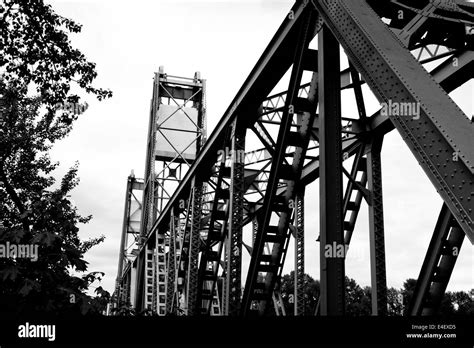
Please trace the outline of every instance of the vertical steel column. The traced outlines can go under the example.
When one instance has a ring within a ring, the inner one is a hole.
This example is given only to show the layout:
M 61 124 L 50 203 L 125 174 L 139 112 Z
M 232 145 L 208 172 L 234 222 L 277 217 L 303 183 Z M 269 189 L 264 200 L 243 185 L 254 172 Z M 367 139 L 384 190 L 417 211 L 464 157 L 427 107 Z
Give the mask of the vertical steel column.
M 387 315 L 387 292 L 386 275 L 385 256 L 384 233 L 383 205 L 382 184 L 381 159 L 381 150 L 383 139 L 381 136 L 371 142 L 370 146 L 370 150 L 367 155 L 367 166 L 368 188 L 370 193 L 369 216 L 370 250 L 371 273 L 372 309 L 372 315 Z
M 132 271 L 134 271 L 132 274 L 132 284 L 133 294 L 132 298 L 134 299 L 133 305 L 136 310 L 139 311 L 143 310 L 144 306 L 145 294 L 145 272 L 146 252 L 145 248 L 138 256 L 133 266 Z
M 226 241 L 224 243 L 224 253 L 223 268 L 224 270 L 222 275 L 223 279 L 223 283 L 222 302 L 223 315 L 227 316 L 229 312 L 229 293 L 227 290 L 229 287 L 228 282 L 229 284 L 229 278 L 227 274 L 228 273 L 229 253 L 230 255 L 229 249 L 230 245 L 231 244 Z
M 191 186 L 189 197 L 186 201 L 187 202 L 184 217 L 184 226 L 180 221 L 180 228 L 178 236 L 179 240 L 179 247 L 180 249 L 179 258 L 177 262 L 177 287 L 175 296 L 177 300 L 176 306 L 176 310 L 182 313 L 186 313 L 187 299 L 187 279 L 189 260 L 190 237 L 192 222 L 192 209 L 194 193 L 194 190 Z
M 214 287 L 212 300 L 210 314 L 212 316 L 220 316 L 222 315 L 221 304 L 220 302 L 218 282 L 217 281 L 214 283 Z
M 122 297 L 120 305 L 125 305 L 129 306 L 131 304 L 130 297 L 130 290 L 131 284 L 130 280 L 131 272 L 128 272 L 124 280 L 123 284 L 123 288 L 121 294 Z
M 138 311 L 141 307 L 143 303 L 143 292 L 138 290 L 143 289 L 143 285 L 140 286 L 140 282 L 143 282 L 144 277 L 139 277 L 140 265 L 143 265 L 143 260 L 145 255 L 146 254 L 142 252 L 137 256 L 137 260 L 131 264 L 130 275 L 130 302 L 134 309 Z
M 325 24 L 318 35 L 319 102 L 320 106 L 320 250 L 320 270 L 321 302 L 320 311 L 321 315 L 344 315 L 345 307 L 344 285 L 345 279 L 344 257 L 340 257 L 335 250 L 344 247 L 343 222 L 342 169 L 341 126 L 340 83 L 340 66 L 339 43 Z M 330 250 L 330 256 L 326 252 L 326 246 Z
M 305 308 L 304 287 L 305 274 L 304 263 L 304 188 L 301 188 L 297 194 L 296 198 L 295 217 L 295 259 L 294 282 L 294 316 L 304 315 Z
M 153 83 L 153 91 L 151 103 L 150 112 L 145 170 L 143 200 L 143 205 L 140 235 L 138 243 L 138 247 L 143 250 L 140 255 L 137 261 L 137 286 L 136 307 L 139 311 L 145 309 L 151 308 L 153 296 L 148 293 L 150 293 L 149 284 L 150 280 L 153 276 L 153 266 L 148 259 L 149 252 L 147 246 L 142 245 L 147 237 L 155 218 L 154 200 L 155 184 L 155 156 L 156 134 L 156 115 L 161 99 L 159 93 L 160 74 L 155 72 L 155 77 Z M 153 280 L 151 280 L 151 288 L 153 288 Z
M 227 249 L 228 254 L 228 258 L 226 275 L 228 279 L 226 283 L 228 296 L 227 297 L 229 303 L 226 307 L 228 311 L 227 315 L 233 316 L 237 316 L 240 310 L 241 294 L 241 272 L 242 250 L 243 209 L 244 193 L 245 129 L 241 124 L 235 121 L 232 127 L 231 140 L 231 170 L 230 201 L 228 237 L 227 242 L 229 246 Z
M 175 298 L 177 290 L 176 285 L 176 271 L 177 267 L 176 262 L 176 247 L 177 241 L 176 232 L 178 220 L 175 216 L 175 209 L 173 208 L 171 212 L 170 221 L 170 236 L 168 256 L 167 275 L 167 283 L 166 306 L 166 313 L 174 314 L 174 310 Z
M 122 280 L 124 260 L 124 256 L 126 252 L 126 243 L 128 232 L 131 199 L 133 183 L 134 177 L 129 176 L 127 182 L 125 204 L 122 233 L 120 247 L 117 276 L 116 278 L 115 291 L 117 297 L 118 305 L 119 306 L 122 304 L 120 299 L 121 299 L 123 288 L 121 284 Z
M 198 276 L 198 261 L 200 242 L 200 231 L 202 207 L 203 188 L 202 183 L 196 183 L 193 189 L 192 212 L 192 222 L 190 234 L 189 252 L 187 276 L 186 285 L 187 315 L 193 316 L 198 314 L 197 298 Z
M 152 277 L 152 292 L 151 290 L 152 298 L 151 307 L 146 309 L 149 309 L 154 312 L 158 313 L 158 277 L 159 279 L 158 272 L 158 266 L 157 262 L 158 258 L 157 253 L 157 247 L 153 250 L 152 259 L 153 268 Z M 159 235 L 155 234 L 155 237 Z M 157 237 L 155 239 L 155 241 L 157 241 Z
M 166 238 L 165 234 L 156 233 L 156 246 L 155 253 L 156 259 L 155 266 L 157 270 L 156 287 L 154 290 L 157 299 L 156 310 L 159 315 L 166 315 L 166 296 L 167 292 L 166 288 L 167 284 L 166 256 Z
M 196 151 L 197 155 L 200 152 L 206 141 L 206 115 L 207 111 L 206 88 L 206 80 L 202 79 L 200 73 L 196 71 L 194 78 L 195 82 L 201 81 L 201 95 L 202 97 L 200 101 L 196 101 L 192 104 L 198 109 L 198 127 L 200 131 L 198 135 Z M 196 93 L 198 89 L 196 87 L 195 92 Z
M 156 299 L 156 294 L 153 290 L 156 286 L 156 272 L 155 253 L 155 249 L 151 246 L 151 242 L 145 245 L 146 255 L 144 262 L 144 273 L 145 271 L 144 280 L 144 285 L 139 289 L 143 289 L 144 295 L 142 302 L 142 308 L 139 309 L 143 310 L 152 311 L 154 307 L 154 302 Z
M 155 172 L 155 156 L 156 136 L 157 124 L 156 120 L 158 108 L 161 103 L 161 99 L 159 94 L 160 74 L 155 72 L 155 75 L 153 89 L 153 94 L 151 104 L 151 110 L 147 149 L 147 154 L 145 172 L 145 185 L 143 214 L 144 212 L 143 222 L 142 237 L 146 238 L 147 234 L 150 230 L 156 217 L 155 179 L 156 181 Z

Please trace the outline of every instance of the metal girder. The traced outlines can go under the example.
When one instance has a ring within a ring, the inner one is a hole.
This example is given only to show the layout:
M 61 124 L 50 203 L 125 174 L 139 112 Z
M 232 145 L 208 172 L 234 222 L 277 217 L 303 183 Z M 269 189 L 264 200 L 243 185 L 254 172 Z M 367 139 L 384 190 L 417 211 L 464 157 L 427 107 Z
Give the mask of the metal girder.
M 294 227 L 295 249 L 294 283 L 294 316 L 301 316 L 305 314 L 305 294 L 304 290 L 305 282 L 304 251 L 304 188 L 301 187 L 296 197 L 295 208 Z
M 147 150 L 145 167 L 144 188 L 141 234 L 139 242 L 139 247 L 142 246 L 147 234 L 155 219 L 156 209 L 156 204 L 154 195 L 155 189 L 155 155 L 156 133 L 156 118 L 159 105 L 159 84 L 160 74 L 156 72 L 153 84 L 153 90 L 150 111 L 147 144 Z
M 130 293 L 130 272 L 128 271 L 131 261 L 127 259 L 127 252 L 132 245 L 128 246 L 129 238 L 129 234 L 133 234 L 135 238 L 140 235 L 140 222 L 142 206 L 140 201 L 137 197 L 137 192 L 143 192 L 144 185 L 142 179 L 136 179 L 133 174 L 128 177 L 127 181 L 123 223 L 119 255 L 115 294 L 117 301 L 117 305 L 119 306 L 130 301 L 128 300 Z M 127 283 L 123 285 L 123 279 L 127 279 Z M 126 295 L 122 296 L 125 291 Z
M 289 201 L 294 200 L 296 181 L 301 174 L 305 154 L 308 144 L 316 107 L 315 93 L 317 84 L 316 73 L 314 73 L 308 98 L 303 100 L 298 99 L 298 92 L 303 72 L 303 65 L 304 57 L 316 26 L 316 19 L 313 11 L 308 11 L 303 19 L 299 24 L 299 34 L 296 43 L 296 49 L 290 50 L 294 53 L 293 66 L 289 86 L 289 92 L 285 102 L 285 106 L 279 131 L 263 206 L 263 210 L 259 218 L 258 231 L 253 249 L 242 301 L 241 314 L 245 316 L 249 314 L 254 304 L 258 304 L 258 311 L 261 315 L 268 309 L 267 304 L 271 300 L 278 273 L 282 265 L 281 260 L 289 234 L 288 230 L 290 214 L 289 207 Z M 304 115 L 301 127 L 298 132 L 290 132 L 294 113 L 300 113 Z M 280 180 L 285 180 L 287 184 L 286 195 L 283 201 L 276 201 L 277 197 L 275 195 Z M 283 160 L 288 146 L 297 146 L 291 165 L 285 165 Z M 271 254 L 264 254 L 264 247 L 267 242 L 273 244 Z M 271 222 L 272 216 L 275 220 L 279 212 L 278 223 Z M 259 275 L 263 277 L 263 282 L 258 282 Z
M 469 80 L 474 77 L 474 51 L 462 51 L 455 54 L 452 59 L 449 59 L 443 62 L 431 71 L 430 73 L 432 77 L 448 94 Z M 391 131 L 395 128 L 390 117 L 386 115 L 382 115 L 379 111 L 370 118 L 369 127 L 377 133 L 381 134 L 385 134 Z M 456 64 L 453 64 L 453 59 L 457 59 Z
M 362 74 L 377 97 L 387 105 L 393 104 L 410 103 L 419 110 L 418 114 L 398 115 L 389 117 L 428 176 L 470 240 L 474 244 L 474 224 L 473 219 L 474 201 L 471 197 L 474 171 L 474 149 L 471 142 L 473 132 L 471 123 L 458 107 L 415 59 L 401 44 L 364 0 L 347 1 L 333 0 L 327 3 L 316 1 L 316 6 L 326 22 L 345 49 L 356 67 Z
M 198 278 L 198 289 L 197 300 L 200 307 L 199 314 L 206 315 L 210 314 L 218 277 L 218 272 L 219 268 L 226 235 L 230 193 L 228 183 L 227 185 L 223 178 L 230 178 L 231 174 L 231 169 L 226 164 L 226 150 L 227 143 L 225 141 L 218 167 L 216 185 L 214 193 L 206 240 L 204 249 L 201 254 Z M 224 300 L 224 307 L 226 307 Z
M 431 71 L 431 74 L 444 90 L 448 93 L 464 83 L 465 82 L 474 77 L 474 51 L 462 51 L 456 53 L 449 59 L 444 62 Z
M 370 194 L 369 205 L 369 228 L 370 250 L 371 280 L 371 287 L 372 315 L 378 315 L 380 316 L 387 315 L 387 291 L 386 276 L 385 253 L 384 231 L 383 208 L 382 183 L 381 154 L 381 150 L 383 138 L 379 137 L 373 139 L 369 145 L 369 151 L 367 155 L 367 183 Z
M 200 246 L 201 215 L 202 211 L 202 205 L 203 187 L 202 183 L 196 182 L 193 191 L 191 213 L 191 218 L 192 224 L 191 224 L 187 271 L 186 284 L 186 314 L 192 316 L 198 314 L 199 310 L 197 301 L 198 283 L 198 261 Z
M 444 203 L 439 216 L 439 217 L 418 278 L 409 307 L 408 313 L 411 315 L 435 315 L 440 305 L 461 248 L 465 235 L 449 210 Z
M 146 253 L 146 249 L 142 248 L 134 263 L 136 271 L 136 282 L 135 301 L 133 304 L 134 308 L 141 311 L 144 306 L 144 297 L 145 275 L 141 276 L 145 271 Z
M 366 188 L 367 182 L 367 158 L 365 157 L 366 148 L 366 144 L 360 143 L 358 148 L 356 148 L 354 153 L 349 155 L 347 152 L 344 152 L 343 159 L 347 159 L 353 155 L 354 155 L 351 172 L 348 173 L 343 169 L 348 179 L 348 181 L 344 195 L 343 202 L 343 216 L 344 244 L 346 253 L 345 256 L 346 258 L 358 215 L 364 198 L 368 201 L 370 200 L 370 191 Z M 319 298 L 315 313 L 315 315 L 319 315 L 319 313 L 321 298 Z M 320 242 L 320 237 L 316 240 Z
M 419 39 L 421 36 L 420 29 L 425 25 L 431 14 L 435 11 L 437 7 L 435 6 L 433 2 L 429 2 L 421 11 L 417 12 L 413 18 L 405 25 L 399 34 L 400 39 L 407 47 L 411 47 L 414 41 Z
M 343 214 L 344 218 L 343 222 L 344 234 L 344 243 L 347 247 L 349 245 L 354 231 L 356 222 L 362 204 L 363 196 L 368 200 L 367 194 L 368 195 L 366 187 L 367 183 L 367 160 L 364 156 L 365 152 L 365 144 L 361 144 L 355 154 L 351 172 L 346 174 L 349 180 L 348 181 L 343 200 Z M 350 155 L 346 153 L 347 157 Z M 355 193 L 355 197 L 353 198 L 354 193 Z
M 170 234 L 169 248 L 167 258 L 167 268 L 166 301 L 166 313 L 171 314 L 175 314 L 176 310 L 175 306 L 177 303 L 177 255 L 179 251 L 178 245 L 178 241 L 177 237 L 180 226 L 179 225 L 179 217 L 175 216 L 175 209 L 171 210 L 170 226 L 169 230 Z
M 468 35 L 466 26 L 474 24 L 474 12 L 472 9 L 472 5 L 465 1 L 459 1 L 455 2 L 450 0 L 422 1 L 398 0 L 367 0 L 373 9 L 382 17 L 391 18 L 389 25 L 392 29 L 403 42 L 411 48 L 418 46 L 416 45 L 440 44 L 452 48 L 458 48 L 468 46 L 472 49 L 474 46 L 472 35 Z
M 226 289 L 228 302 L 226 315 L 237 316 L 240 310 L 241 288 L 242 239 L 243 225 L 244 181 L 244 169 L 245 165 L 243 155 L 245 152 L 245 130 L 239 122 L 235 121 L 232 128 L 231 141 L 231 149 L 233 157 L 231 160 L 231 175 L 229 209 L 229 224 L 227 240 L 228 246 L 225 251 L 228 251 L 226 277 L 227 275 Z
M 343 223 L 343 196 L 341 133 L 341 112 L 340 89 L 338 78 L 340 69 L 339 54 L 339 44 L 327 26 L 323 26 L 318 36 L 319 62 L 318 67 L 319 77 L 320 129 L 319 135 L 320 151 L 320 282 L 320 294 L 321 298 L 320 315 L 344 315 L 345 309 L 345 269 L 344 265 L 345 255 L 338 255 L 337 250 L 342 248 L 345 254 Z
M 169 271 L 166 267 L 165 235 L 156 234 L 156 241 L 154 257 L 153 261 L 154 265 L 154 286 L 153 293 L 154 305 L 153 307 L 158 315 L 166 315 L 167 278 L 167 274 Z
M 173 310 L 177 309 L 184 314 L 185 310 L 187 293 L 186 282 L 187 276 L 186 278 L 189 262 L 190 238 L 190 234 L 192 222 L 192 214 L 193 194 L 193 190 L 192 190 L 187 200 L 187 205 L 185 209 L 184 216 L 184 227 L 182 230 L 182 234 L 179 241 L 180 247 L 180 254 L 178 259 L 177 268 L 177 292 L 175 295 L 179 302 L 171 309 Z M 184 305 L 183 307 L 181 299 L 184 299 Z

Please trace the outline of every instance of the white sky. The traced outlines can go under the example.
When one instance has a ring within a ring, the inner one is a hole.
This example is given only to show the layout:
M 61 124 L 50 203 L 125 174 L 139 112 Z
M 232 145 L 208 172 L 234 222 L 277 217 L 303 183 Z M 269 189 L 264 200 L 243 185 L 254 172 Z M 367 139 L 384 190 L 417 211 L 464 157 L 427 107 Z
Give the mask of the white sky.
M 143 177 L 149 108 L 153 75 L 162 64 L 168 74 L 190 77 L 198 70 L 207 81 L 207 113 L 209 134 L 226 109 L 288 12 L 294 2 L 265 0 L 256 1 L 169 1 L 165 0 L 151 1 L 64 0 L 50 2 L 57 12 L 83 24 L 83 32 L 72 37 L 73 44 L 97 65 L 98 77 L 95 85 L 112 89 L 115 95 L 112 99 L 99 103 L 88 97 L 89 109 L 80 118 L 69 137 L 55 146 L 51 157 L 61 162 L 61 169 L 57 171 L 58 177 L 78 159 L 80 184 L 71 195 L 83 215 L 93 214 L 93 221 L 81 228 L 80 234 L 82 238 L 106 236 L 105 242 L 91 250 L 86 256 L 90 271 L 102 271 L 107 274 L 101 285 L 112 293 L 116 274 L 123 215 L 126 179 L 133 168 L 137 177 Z M 441 199 L 399 135 L 395 131 L 386 136 L 383 151 L 383 172 L 387 275 L 388 285 L 400 288 L 407 278 L 417 278 L 441 205 Z M 346 265 L 346 274 L 362 285 L 370 285 L 369 249 L 367 207 L 362 205 Z M 306 272 L 319 279 L 319 245 L 315 240 L 319 233 L 319 207 L 317 203 L 319 180 L 307 188 L 306 213 Z M 466 238 L 454 271 L 448 290 L 468 290 L 474 287 L 473 270 L 474 255 L 472 246 Z M 454 93 L 453 97 L 468 115 L 472 115 L 472 82 L 468 87 Z M 294 260 L 290 249 L 287 259 L 288 264 Z M 369 105 L 370 110 L 378 105 Z M 249 262 L 244 258 L 244 267 Z

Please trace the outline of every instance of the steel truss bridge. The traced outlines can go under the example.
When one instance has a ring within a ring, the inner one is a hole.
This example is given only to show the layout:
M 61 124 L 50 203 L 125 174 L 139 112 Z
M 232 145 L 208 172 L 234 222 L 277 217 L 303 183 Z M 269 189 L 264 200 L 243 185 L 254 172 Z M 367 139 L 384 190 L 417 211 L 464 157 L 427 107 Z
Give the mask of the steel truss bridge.
M 369 219 L 372 314 L 387 314 L 387 295 L 384 232 L 384 213 L 381 174 L 381 150 L 385 134 L 394 130 L 398 132 L 443 200 L 438 219 L 421 268 L 409 311 L 413 315 L 436 314 L 456 262 L 457 253 L 466 236 L 470 243 L 474 243 L 474 125 L 447 94 L 473 78 L 474 52 L 474 4 L 455 0 L 306 0 L 296 2 L 208 139 L 206 133 L 205 81 L 197 73 L 194 78 L 186 79 L 167 75 L 161 70 L 155 74 L 144 180 L 128 177 L 123 231 L 114 301 L 116 308 L 129 303 L 138 311 L 150 310 L 160 315 L 222 315 L 239 316 L 284 314 L 279 288 L 282 272 L 291 240 L 294 247 L 294 315 L 302 315 L 304 311 L 304 199 L 306 186 L 319 180 L 320 300 L 314 315 L 345 315 L 344 287 L 345 257 L 328 257 L 324 252 L 326 245 L 349 246 L 361 206 L 367 203 Z M 374 114 L 367 114 L 367 86 L 382 105 L 419 106 L 418 114 L 388 113 L 382 109 Z M 166 127 L 166 122 L 179 114 L 191 123 L 191 127 Z M 355 102 L 354 111 L 342 116 L 341 105 L 349 95 Z M 179 137 L 164 132 L 189 132 L 190 144 L 177 146 Z M 288 75 L 286 92 L 273 94 L 274 87 Z M 243 270 L 241 257 L 247 252 L 251 263 Z M 347 56 L 348 66 L 342 69 L 341 53 Z M 161 151 L 159 139 L 171 150 Z

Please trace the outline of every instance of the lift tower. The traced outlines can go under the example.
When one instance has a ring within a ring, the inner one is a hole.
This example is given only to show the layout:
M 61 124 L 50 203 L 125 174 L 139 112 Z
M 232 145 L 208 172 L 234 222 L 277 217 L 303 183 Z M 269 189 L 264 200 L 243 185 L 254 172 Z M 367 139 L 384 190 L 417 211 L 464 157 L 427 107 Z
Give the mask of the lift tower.
M 139 255 L 131 262 L 130 271 L 124 270 L 123 261 L 119 264 L 119 272 L 125 272 L 117 279 L 130 279 L 129 283 L 122 284 L 126 287 L 133 282 L 133 298 L 128 297 L 137 311 L 147 310 L 162 315 L 166 313 L 167 293 L 172 293 L 179 281 L 178 274 L 175 267 L 183 249 L 184 221 L 177 206 L 168 229 L 154 229 L 154 224 L 195 159 L 205 141 L 206 134 L 205 117 L 206 113 L 205 98 L 205 80 L 201 79 L 199 71 L 195 73 L 194 78 L 186 78 L 168 75 L 161 66 L 153 78 L 153 90 L 150 108 L 145 169 L 145 178 L 138 184 L 136 180 L 129 178 L 127 193 L 124 226 L 130 225 L 129 207 L 133 190 L 138 185 L 142 191 L 142 199 L 140 203 L 140 226 L 135 241 L 133 254 Z M 122 242 L 120 260 L 126 253 L 126 243 Z M 124 227 L 122 239 L 126 239 L 127 228 Z M 130 290 L 124 292 L 129 294 Z

